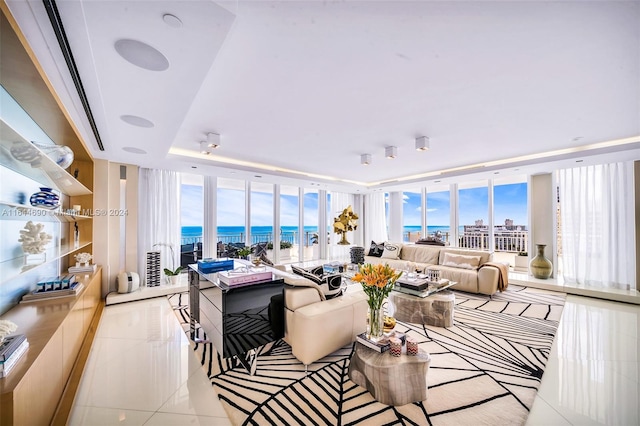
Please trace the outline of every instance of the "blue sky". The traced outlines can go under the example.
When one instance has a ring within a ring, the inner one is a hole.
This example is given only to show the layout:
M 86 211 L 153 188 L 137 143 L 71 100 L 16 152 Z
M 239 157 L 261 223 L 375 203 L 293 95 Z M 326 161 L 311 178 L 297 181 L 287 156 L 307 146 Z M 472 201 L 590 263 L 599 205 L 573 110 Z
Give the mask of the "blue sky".
M 522 182 L 517 184 L 499 185 L 494 186 L 494 212 L 495 224 L 504 224 L 505 218 L 513 219 L 516 225 L 527 225 L 527 184 Z M 474 224 L 476 220 L 483 219 L 486 224 L 488 220 L 488 187 L 460 189 L 458 196 L 460 216 L 459 225 Z M 449 226 L 450 208 L 450 200 L 449 191 L 427 193 L 427 221 L 430 226 Z M 421 226 L 421 198 L 420 193 L 404 193 L 404 202 L 403 209 L 405 226 Z
M 503 224 L 506 218 L 513 219 L 516 225 L 527 225 L 527 183 L 517 184 L 499 185 L 494 186 L 494 212 L 496 224 Z M 487 222 L 488 191 L 486 186 L 479 188 L 463 189 L 459 190 L 460 225 L 473 224 L 478 218 Z M 218 188 L 218 226 L 244 226 L 244 191 L 230 189 Z M 203 222 L 202 186 L 190 185 L 182 185 L 181 206 L 182 226 L 201 226 Z M 448 226 L 450 205 L 449 192 L 445 191 L 427 194 L 427 214 L 429 226 Z M 252 195 L 252 226 L 272 226 L 273 195 L 254 191 Z M 404 225 L 421 225 L 420 212 L 420 193 L 405 193 L 403 209 L 404 213 Z M 281 194 L 281 226 L 297 226 L 298 220 L 297 195 L 287 195 Z M 317 226 L 318 193 L 314 192 L 304 194 L 305 226 Z

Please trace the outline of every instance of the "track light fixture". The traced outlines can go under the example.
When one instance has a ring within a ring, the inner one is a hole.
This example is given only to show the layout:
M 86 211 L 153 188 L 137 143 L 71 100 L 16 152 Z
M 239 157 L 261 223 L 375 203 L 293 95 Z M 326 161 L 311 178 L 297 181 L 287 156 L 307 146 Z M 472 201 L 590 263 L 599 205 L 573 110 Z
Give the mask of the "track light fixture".
M 425 136 L 422 136 L 415 139 L 415 149 L 418 151 L 425 151 L 429 150 L 430 146 L 430 142 L 429 138 Z
M 361 164 L 364 165 L 370 165 L 371 163 L 371 155 L 369 154 L 362 154 L 361 157 Z
M 386 147 L 385 148 L 385 157 L 388 159 L 392 159 L 396 158 L 397 154 L 397 147 L 393 146 L 388 146 Z
M 207 142 L 205 141 L 201 141 L 200 144 L 200 153 L 205 155 L 209 155 L 213 152 L 211 152 L 212 148 L 209 147 Z
M 207 144 L 209 148 L 215 149 L 219 147 L 220 145 L 220 135 L 215 133 L 207 133 Z

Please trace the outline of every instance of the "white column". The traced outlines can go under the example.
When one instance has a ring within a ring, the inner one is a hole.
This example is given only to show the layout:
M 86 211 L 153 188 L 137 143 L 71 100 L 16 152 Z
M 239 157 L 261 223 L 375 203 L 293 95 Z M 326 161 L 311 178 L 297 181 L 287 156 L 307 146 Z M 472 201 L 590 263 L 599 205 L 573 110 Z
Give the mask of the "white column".
M 280 215 L 281 207 L 280 184 L 275 184 L 273 194 L 273 237 L 272 241 L 273 245 L 273 258 L 272 260 L 274 264 L 280 264 L 280 247 L 281 235 L 280 237 L 281 219 Z
M 250 229 L 251 223 L 251 182 L 247 180 L 245 182 L 245 242 L 245 246 L 251 246 L 251 227 Z
M 298 201 L 299 217 L 299 221 L 298 226 L 299 230 L 298 235 L 298 258 L 301 263 L 304 259 L 304 244 L 303 246 L 304 240 L 304 187 L 299 187 Z
M 319 259 L 327 259 L 327 190 L 318 190 L 318 229 Z
M 458 184 L 450 184 L 450 226 L 451 230 L 450 237 L 450 245 L 456 248 L 459 244 L 459 213 L 458 190 Z
M 425 238 L 428 234 L 428 223 L 427 192 L 427 188 L 422 186 L 421 191 L 421 226 L 422 224 L 421 238 Z
M 528 184 L 530 237 L 529 240 L 529 259 L 533 258 L 536 254 L 535 247 L 536 244 L 546 244 L 545 254 L 547 258 L 553 259 L 553 270 L 552 277 L 556 277 L 557 253 L 555 233 L 556 227 L 556 187 L 555 182 L 551 173 L 535 175 L 530 176 Z
M 495 246 L 494 213 L 494 189 L 493 180 L 489 179 L 488 182 L 488 243 L 487 250 L 492 254 L 495 250 Z
M 389 229 L 389 240 L 393 242 L 399 243 L 403 241 L 403 193 L 399 191 L 389 192 L 389 221 L 388 225 Z
M 217 258 L 217 178 L 213 176 L 204 176 L 203 189 L 203 258 Z

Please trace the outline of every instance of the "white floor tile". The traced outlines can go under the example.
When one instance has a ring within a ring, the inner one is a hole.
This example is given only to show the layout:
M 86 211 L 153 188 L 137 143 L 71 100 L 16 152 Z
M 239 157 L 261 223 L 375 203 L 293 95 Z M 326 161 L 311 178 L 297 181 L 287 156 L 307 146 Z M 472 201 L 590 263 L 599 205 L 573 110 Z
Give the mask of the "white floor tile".
M 231 424 L 227 418 L 215 417 L 199 416 L 179 414 L 163 413 L 155 413 L 144 426 L 185 426 L 189 425 L 212 426 L 226 426 Z
M 570 426 L 571 424 L 563 417 L 543 400 L 537 395 L 534 403 L 526 422 L 524 426 Z
M 84 426 L 88 425 L 95 426 L 101 426 L 122 425 L 131 426 L 144 425 L 151 417 L 155 413 L 143 411 L 95 407 L 79 406 L 75 405 L 73 409 L 68 424 L 70 426 Z
M 227 416 L 210 381 L 207 377 L 203 369 L 199 368 L 165 403 L 158 411 L 166 413 L 187 414 L 210 416 L 221 417 L 226 418 Z

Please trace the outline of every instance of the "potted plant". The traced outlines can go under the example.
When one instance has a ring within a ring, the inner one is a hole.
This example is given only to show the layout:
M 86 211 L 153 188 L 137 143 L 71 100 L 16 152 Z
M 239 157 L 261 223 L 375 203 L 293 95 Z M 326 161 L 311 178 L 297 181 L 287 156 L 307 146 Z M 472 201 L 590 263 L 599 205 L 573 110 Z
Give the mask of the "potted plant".
M 251 253 L 252 252 L 251 247 L 244 246 L 246 247 L 239 248 L 237 252 L 238 257 L 242 259 L 248 260 L 248 257 Z
M 521 251 L 515 257 L 514 271 L 524 272 L 528 272 L 528 253 L 523 251 Z
M 172 285 L 173 285 L 177 284 L 179 276 L 181 272 L 184 268 L 180 266 L 174 270 L 168 269 L 169 268 L 164 268 L 164 272 L 167 277 L 168 277 L 171 284 Z

